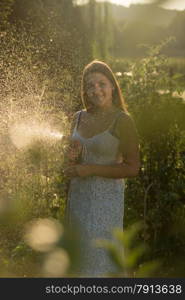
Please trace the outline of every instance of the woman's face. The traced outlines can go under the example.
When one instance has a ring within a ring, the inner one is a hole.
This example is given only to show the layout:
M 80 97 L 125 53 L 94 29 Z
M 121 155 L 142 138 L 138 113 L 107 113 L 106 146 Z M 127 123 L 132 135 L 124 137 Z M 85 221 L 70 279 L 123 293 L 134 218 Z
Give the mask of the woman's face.
M 88 101 L 97 107 L 102 108 L 111 107 L 112 105 L 112 98 L 113 86 L 109 79 L 104 75 L 101 73 L 95 72 L 87 75 L 85 82 L 85 86 L 87 95 L 88 97 Z

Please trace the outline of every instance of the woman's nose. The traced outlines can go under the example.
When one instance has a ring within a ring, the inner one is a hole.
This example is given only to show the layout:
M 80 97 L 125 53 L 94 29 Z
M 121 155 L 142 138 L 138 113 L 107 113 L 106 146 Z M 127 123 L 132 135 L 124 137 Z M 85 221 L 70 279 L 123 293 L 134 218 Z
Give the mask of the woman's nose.
M 99 84 L 95 84 L 94 87 L 94 93 L 98 93 L 102 90 L 101 89 Z

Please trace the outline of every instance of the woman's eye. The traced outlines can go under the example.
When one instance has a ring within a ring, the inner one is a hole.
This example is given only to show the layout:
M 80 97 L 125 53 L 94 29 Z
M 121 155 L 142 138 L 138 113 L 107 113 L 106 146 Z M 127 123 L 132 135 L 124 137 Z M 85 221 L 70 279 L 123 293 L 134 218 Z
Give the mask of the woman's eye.
M 86 89 L 87 87 L 87 91 L 91 92 L 92 91 L 95 89 L 96 85 L 97 85 L 102 88 L 106 87 L 106 83 L 104 82 L 98 82 L 98 83 L 94 85 L 95 84 L 87 84 Z
M 87 85 L 87 90 L 89 90 L 93 89 L 93 85 L 89 85 L 91 84 Z

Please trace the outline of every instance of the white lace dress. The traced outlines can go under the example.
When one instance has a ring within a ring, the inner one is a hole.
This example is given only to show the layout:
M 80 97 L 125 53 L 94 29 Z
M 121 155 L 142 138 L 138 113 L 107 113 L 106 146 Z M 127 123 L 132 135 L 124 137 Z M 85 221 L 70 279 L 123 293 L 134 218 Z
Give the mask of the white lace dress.
M 94 176 L 84 178 L 76 177 L 71 180 L 68 197 L 68 207 L 70 224 L 75 228 L 77 224 L 80 228 L 80 239 L 79 243 L 83 259 L 83 264 L 79 273 L 81 277 L 97 277 L 106 276 L 107 273 L 114 271 L 114 267 L 104 249 L 95 246 L 95 239 L 111 239 L 111 232 L 114 227 L 123 227 L 124 193 L 124 181 L 121 179 L 113 179 Z M 119 139 L 111 134 L 110 129 L 114 124 L 105 131 L 90 138 L 85 138 L 80 135 L 77 130 L 79 121 L 80 111 L 72 136 L 72 140 L 79 140 L 83 145 L 82 164 L 94 164 L 109 165 L 117 163 L 121 161 L 121 155 L 119 152 Z M 113 123 L 115 123 L 117 117 L 116 117 Z

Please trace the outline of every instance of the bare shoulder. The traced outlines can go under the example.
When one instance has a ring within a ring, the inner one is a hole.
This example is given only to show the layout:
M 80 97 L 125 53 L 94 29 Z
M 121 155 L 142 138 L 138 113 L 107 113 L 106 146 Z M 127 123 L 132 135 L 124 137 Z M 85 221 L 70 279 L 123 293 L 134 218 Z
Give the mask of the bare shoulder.
M 76 120 L 81 112 L 82 111 L 76 111 L 73 115 L 72 120 Z
M 121 146 L 122 145 L 124 149 L 125 148 L 132 144 L 138 144 L 138 135 L 134 120 L 130 114 L 122 111 L 118 117 L 115 128 L 115 135 L 119 138 Z
M 120 149 L 125 157 L 128 157 L 128 155 L 134 155 L 138 156 L 139 150 L 139 142 L 138 135 L 134 120 L 130 114 L 128 113 L 122 112 L 119 117 L 116 125 L 115 132 L 116 136 L 119 138 L 120 142 Z
M 75 112 L 72 117 L 72 122 L 76 122 L 80 115 L 83 115 L 84 116 L 86 112 L 85 110 L 82 110 Z
M 121 112 L 118 118 L 117 125 L 117 130 L 122 132 L 124 129 L 124 131 L 133 130 L 135 131 L 136 130 L 135 123 L 131 115 L 130 114 L 123 111 L 124 112 Z

